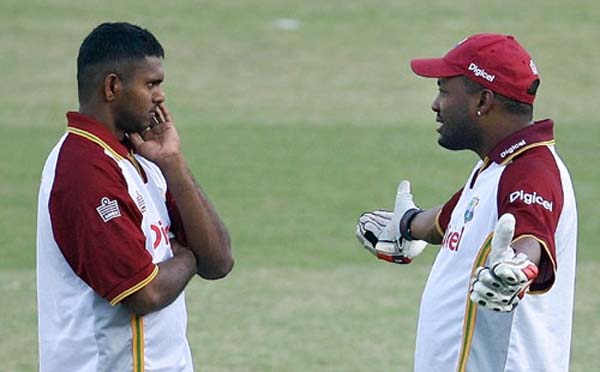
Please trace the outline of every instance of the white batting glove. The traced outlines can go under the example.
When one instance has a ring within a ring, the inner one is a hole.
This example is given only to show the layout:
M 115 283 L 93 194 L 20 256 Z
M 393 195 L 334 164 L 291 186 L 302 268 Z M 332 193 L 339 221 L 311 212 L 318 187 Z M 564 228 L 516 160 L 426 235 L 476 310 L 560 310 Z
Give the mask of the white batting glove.
M 359 218 L 356 228 L 356 236 L 362 246 L 374 255 L 377 256 L 375 248 L 382 230 L 388 225 L 392 218 L 393 212 L 384 210 L 375 210 L 375 211 L 363 213 Z
M 399 263 L 410 263 L 414 257 L 421 253 L 427 244 L 425 241 L 415 240 L 408 236 L 401 234 L 400 229 L 401 220 L 405 217 L 414 217 L 420 210 L 413 201 L 413 197 L 410 191 L 410 183 L 406 180 L 402 180 L 398 186 L 394 210 L 390 221 L 381 232 L 378 240 L 375 246 L 375 250 L 377 257 L 388 262 Z
M 523 253 L 516 254 L 510 244 L 514 235 L 515 225 L 515 219 L 512 214 L 507 213 L 501 216 L 495 227 L 489 259 L 489 266 L 478 267 L 471 281 L 471 288 L 470 299 L 484 308 L 496 311 L 509 312 L 513 310 L 526 293 L 531 283 L 538 276 L 538 267 Z

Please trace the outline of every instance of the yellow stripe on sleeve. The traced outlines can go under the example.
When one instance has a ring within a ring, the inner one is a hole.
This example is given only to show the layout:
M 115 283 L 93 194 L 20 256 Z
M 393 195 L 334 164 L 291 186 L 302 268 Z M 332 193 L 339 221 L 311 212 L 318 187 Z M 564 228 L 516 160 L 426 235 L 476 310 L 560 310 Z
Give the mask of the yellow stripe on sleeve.
M 146 278 L 132 287 L 126 290 L 114 298 L 110 303 L 113 307 L 117 304 L 124 298 L 139 290 L 145 286 L 157 276 L 159 269 L 156 264 L 151 274 Z

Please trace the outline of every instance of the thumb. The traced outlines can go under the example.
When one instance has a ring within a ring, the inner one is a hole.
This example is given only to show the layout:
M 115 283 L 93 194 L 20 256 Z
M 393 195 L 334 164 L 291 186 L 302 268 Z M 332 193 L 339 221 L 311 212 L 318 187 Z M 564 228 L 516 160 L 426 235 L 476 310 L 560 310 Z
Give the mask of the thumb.
M 399 209 L 401 209 L 406 204 L 405 202 L 407 199 L 412 200 L 412 196 L 410 193 L 410 182 L 407 180 L 402 180 L 398 185 L 394 211 L 396 212 L 400 212 Z
M 410 182 L 407 180 L 403 180 L 399 183 L 397 191 L 398 196 L 399 194 L 403 194 L 410 193 Z
M 513 256 L 514 252 L 510 245 L 511 242 L 514 235 L 515 225 L 516 221 L 514 216 L 510 213 L 506 213 L 500 217 L 500 218 L 496 224 L 492 239 L 490 255 L 490 264 L 492 265 L 503 259 L 508 255 Z

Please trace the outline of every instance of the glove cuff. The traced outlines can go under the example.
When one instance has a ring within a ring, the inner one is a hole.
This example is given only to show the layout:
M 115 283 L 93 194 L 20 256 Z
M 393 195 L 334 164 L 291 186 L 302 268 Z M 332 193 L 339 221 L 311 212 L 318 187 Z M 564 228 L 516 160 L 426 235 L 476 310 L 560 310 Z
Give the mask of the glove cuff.
M 419 214 L 423 212 L 423 210 L 419 208 L 413 208 L 406 211 L 401 218 L 399 225 L 399 230 L 401 235 L 405 240 L 410 241 L 414 240 L 410 226 L 413 219 Z

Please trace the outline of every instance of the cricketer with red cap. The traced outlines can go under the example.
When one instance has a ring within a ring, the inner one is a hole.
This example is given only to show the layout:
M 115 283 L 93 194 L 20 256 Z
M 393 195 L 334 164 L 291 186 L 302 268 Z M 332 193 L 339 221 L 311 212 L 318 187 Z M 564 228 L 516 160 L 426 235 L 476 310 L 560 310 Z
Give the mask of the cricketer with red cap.
M 487 33 L 473 35 L 460 42 L 441 58 L 413 59 L 410 66 L 417 75 L 436 79 L 439 91 L 431 107 L 438 123 L 438 143 L 449 150 L 471 150 L 480 157 L 464 185 L 443 205 L 425 210 L 415 206 L 408 181 L 402 181 L 398 188 L 393 212 L 378 210 L 361 215 L 355 232 L 364 247 L 381 259 L 396 263 L 410 263 L 428 243 L 441 245 L 421 298 L 415 354 L 415 371 L 568 371 L 572 328 L 577 232 L 577 211 L 570 174 L 555 150 L 552 119 L 533 121 L 533 104 L 540 81 L 538 70 L 530 55 L 513 36 Z

